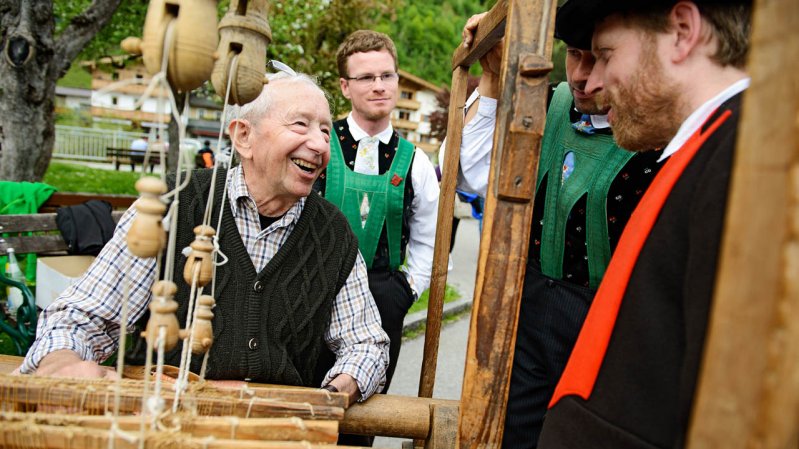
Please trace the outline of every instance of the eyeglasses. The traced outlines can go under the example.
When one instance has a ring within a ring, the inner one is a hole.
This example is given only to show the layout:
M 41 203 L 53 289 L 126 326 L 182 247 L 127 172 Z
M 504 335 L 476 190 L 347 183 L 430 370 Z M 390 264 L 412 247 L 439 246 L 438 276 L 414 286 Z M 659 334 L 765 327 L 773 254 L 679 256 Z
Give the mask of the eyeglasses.
M 355 81 L 356 83 L 364 86 L 373 84 L 378 78 L 384 83 L 392 83 L 398 81 L 398 73 L 394 72 L 384 73 L 380 75 L 363 75 L 355 77 L 348 77 L 345 79 Z

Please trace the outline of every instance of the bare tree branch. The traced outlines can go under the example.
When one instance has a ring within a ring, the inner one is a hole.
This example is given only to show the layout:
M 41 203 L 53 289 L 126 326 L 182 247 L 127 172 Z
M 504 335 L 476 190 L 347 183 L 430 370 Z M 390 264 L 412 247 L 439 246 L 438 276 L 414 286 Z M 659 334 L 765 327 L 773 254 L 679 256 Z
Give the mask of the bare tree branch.
M 69 24 L 60 35 L 55 45 L 53 67 L 58 78 L 65 73 L 72 61 L 88 43 L 111 19 L 113 14 L 120 4 L 122 0 L 94 0 L 90 6 L 82 13 L 72 18 Z

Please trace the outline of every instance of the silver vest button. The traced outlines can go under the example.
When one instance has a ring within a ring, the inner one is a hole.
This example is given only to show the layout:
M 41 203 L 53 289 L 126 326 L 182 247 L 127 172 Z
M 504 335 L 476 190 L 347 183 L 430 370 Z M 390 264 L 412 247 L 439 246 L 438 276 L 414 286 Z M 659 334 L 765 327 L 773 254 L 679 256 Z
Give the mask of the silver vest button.
M 248 348 L 251 350 L 256 350 L 258 346 L 258 342 L 256 338 L 251 338 L 248 342 Z
M 264 286 L 262 282 L 260 281 L 256 281 L 254 284 L 254 291 L 259 293 L 263 291 L 264 290 Z

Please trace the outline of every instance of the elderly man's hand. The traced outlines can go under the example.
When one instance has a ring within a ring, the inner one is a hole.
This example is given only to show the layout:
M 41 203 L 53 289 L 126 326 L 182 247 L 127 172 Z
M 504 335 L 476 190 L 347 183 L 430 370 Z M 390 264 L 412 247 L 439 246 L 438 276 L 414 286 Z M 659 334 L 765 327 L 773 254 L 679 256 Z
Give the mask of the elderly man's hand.
M 61 350 L 53 352 L 42 358 L 35 374 L 43 376 L 60 377 L 97 378 L 108 378 L 113 379 L 117 378 L 117 374 L 112 368 L 100 366 L 98 363 L 91 361 L 85 361 L 80 358 L 77 353 L 69 350 Z
M 332 379 L 328 385 L 332 385 L 341 393 L 346 393 L 349 399 L 347 403 L 351 404 L 360 399 L 362 395 L 357 384 L 357 383 L 353 377 L 347 374 L 340 374 Z

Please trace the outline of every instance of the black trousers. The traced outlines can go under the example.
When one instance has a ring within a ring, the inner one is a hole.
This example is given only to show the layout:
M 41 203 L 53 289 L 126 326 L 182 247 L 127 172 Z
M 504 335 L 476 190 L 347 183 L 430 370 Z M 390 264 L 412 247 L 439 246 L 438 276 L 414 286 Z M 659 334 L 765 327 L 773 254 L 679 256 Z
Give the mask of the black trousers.
M 404 273 L 399 271 L 372 270 L 368 271 L 369 286 L 380 314 L 383 329 L 390 339 L 389 357 L 389 364 L 386 375 L 386 382 L 384 388 L 378 393 L 386 393 L 389 388 L 396 366 L 402 342 L 402 331 L 404 319 L 408 310 L 414 302 L 412 291 Z M 334 365 L 335 357 L 331 351 L 324 349 L 321 354 L 316 370 L 317 384 L 320 383 L 326 373 Z M 362 446 L 371 446 L 373 437 L 341 434 L 339 438 L 339 445 Z
M 570 355 L 594 295 L 596 291 L 545 276 L 534 266 L 528 265 L 525 275 L 511 378 L 502 448 L 507 449 L 536 449 L 549 402 Z

